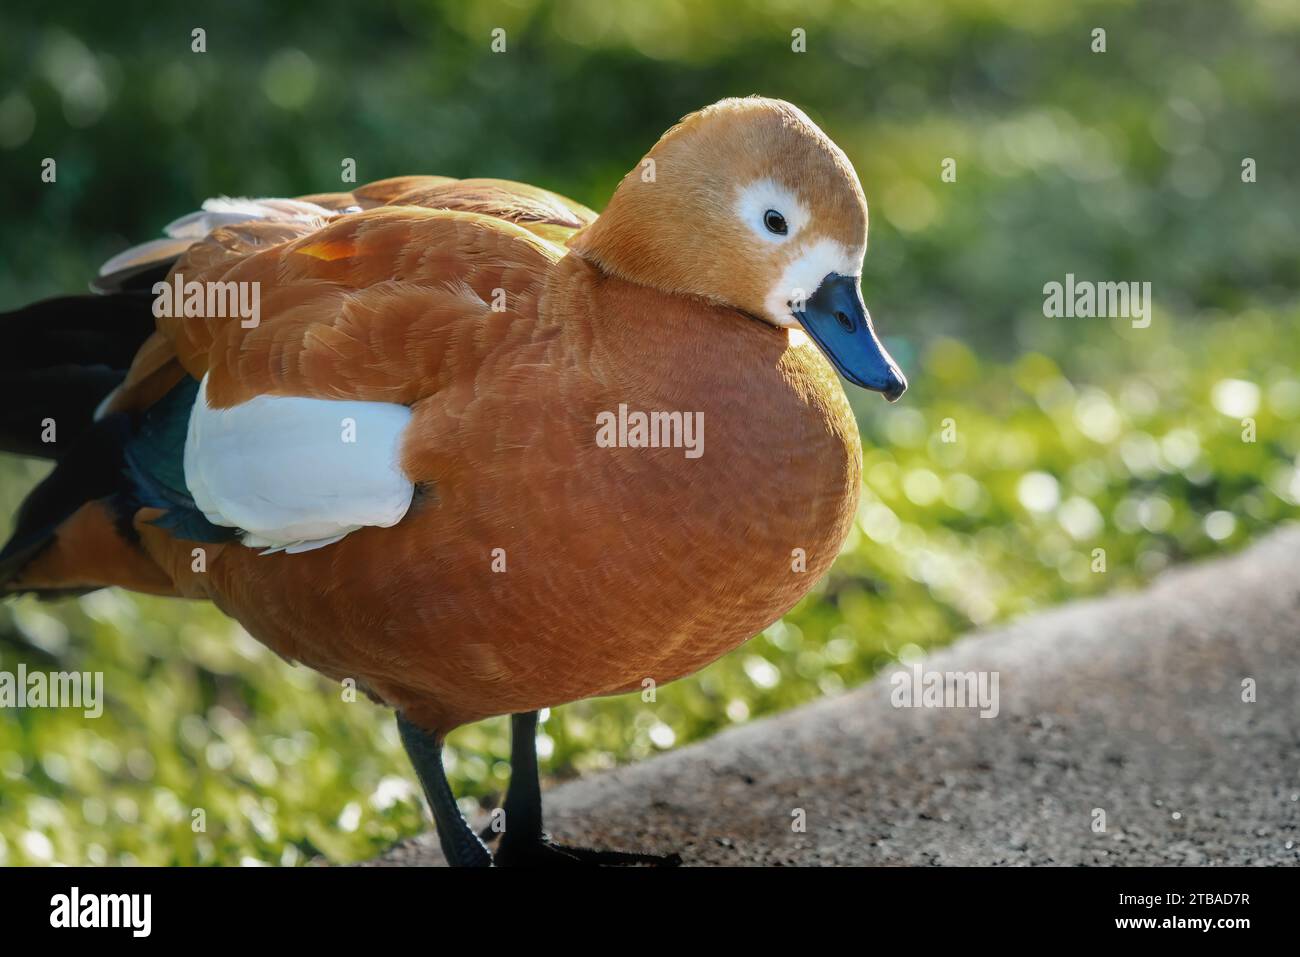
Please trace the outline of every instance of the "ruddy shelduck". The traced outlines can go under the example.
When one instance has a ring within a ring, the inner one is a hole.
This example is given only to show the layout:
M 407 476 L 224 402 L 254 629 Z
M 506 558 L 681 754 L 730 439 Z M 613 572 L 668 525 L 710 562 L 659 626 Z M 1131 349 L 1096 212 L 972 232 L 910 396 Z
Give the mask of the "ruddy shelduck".
M 106 264 L 92 294 L 48 301 L 5 315 L 7 410 L 0 426 L 4 449 L 56 459 L 54 471 L 27 498 L 0 563 L 6 591 L 69 594 L 107 586 L 211 600 L 277 653 L 358 687 L 394 710 L 451 864 L 488 865 L 495 859 L 458 811 L 440 762 L 443 737 L 457 726 L 490 716 L 512 714 L 512 773 L 495 863 L 638 863 L 657 857 L 558 846 L 544 835 L 534 742 L 537 710 L 693 674 L 781 617 L 831 565 L 854 520 L 862 454 L 854 417 L 836 375 L 897 400 L 907 383 L 875 335 L 859 289 L 868 228 L 865 196 L 848 158 L 802 111 L 780 100 L 727 99 L 684 118 L 625 176 L 601 215 L 551 192 L 514 182 L 411 176 L 294 200 L 216 200 Z M 57 442 L 41 442 L 43 421 L 57 420 Z

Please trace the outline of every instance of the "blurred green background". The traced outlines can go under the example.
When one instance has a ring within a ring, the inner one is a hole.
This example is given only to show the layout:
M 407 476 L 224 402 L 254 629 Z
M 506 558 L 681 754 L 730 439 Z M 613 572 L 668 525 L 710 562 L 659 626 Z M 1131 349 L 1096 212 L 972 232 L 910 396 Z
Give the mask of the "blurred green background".
M 568 705 L 548 716 L 541 744 L 546 774 L 556 778 L 631 760 L 841 689 L 970 629 L 1075 597 L 1139 584 L 1172 562 L 1240 545 L 1265 528 L 1300 515 L 1300 199 L 1294 174 L 1300 143 L 1300 6 L 1292 0 L 1165 0 L 1061 4 L 1018 0 L 691 2 L 223 3 L 206 13 L 158 10 L 154 4 L 10 3 L 0 15 L 0 310 L 83 287 L 101 261 L 214 195 L 290 195 L 340 188 L 341 160 L 355 158 L 360 182 L 411 172 L 521 179 L 563 192 L 599 210 L 621 176 L 679 116 L 724 96 L 759 92 L 798 103 L 848 152 L 873 211 L 863 293 L 913 388 L 897 408 L 857 393 L 865 450 L 861 520 L 832 572 L 788 618 L 694 678 L 663 689 L 653 705 L 631 696 Z M 0 669 L 105 671 L 106 713 L 90 722 L 74 711 L 32 710 L 0 713 L 0 863 L 285 863 L 359 860 L 424 827 L 419 800 L 390 715 L 275 657 L 208 606 L 103 591 L 78 600 L 0 605 Z M 1151 281 L 1156 315 L 1146 330 L 1122 320 L 1044 318 L 1042 286 L 1070 272 L 1081 279 Z M 508 728 L 498 719 L 453 734 L 450 775 L 468 804 L 497 799 L 507 782 Z M 0 509 L 6 517 L 44 468 L 8 457 L 0 465 Z M 40 182 L 42 158 L 58 160 L 57 184 Z M 207 30 L 207 53 L 190 52 L 193 28 Z M 489 50 L 495 27 L 507 30 L 506 53 Z M 957 182 L 941 181 L 941 161 L 956 159 Z M 806 30 L 807 53 L 791 51 L 794 29 Z M 1106 29 L 1106 53 L 1091 52 L 1096 27 Z M 1243 159 L 1254 159 L 1258 181 L 1242 182 Z M 191 829 L 193 808 L 206 810 L 206 831 Z M 1243 419 L 1254 420 L 1256 441 L 1243 441 Z

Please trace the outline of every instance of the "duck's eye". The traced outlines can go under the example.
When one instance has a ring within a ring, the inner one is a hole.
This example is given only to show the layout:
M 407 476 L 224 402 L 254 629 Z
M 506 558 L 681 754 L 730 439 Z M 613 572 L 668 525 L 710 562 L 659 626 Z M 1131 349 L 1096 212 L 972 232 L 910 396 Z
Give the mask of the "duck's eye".
M 786 235 L 788 231 L 787 223 L 783 215 L 777 211 L 769 208 L 764 215 L 764 224 L 767 230 L 772 233 L 778 235 Z

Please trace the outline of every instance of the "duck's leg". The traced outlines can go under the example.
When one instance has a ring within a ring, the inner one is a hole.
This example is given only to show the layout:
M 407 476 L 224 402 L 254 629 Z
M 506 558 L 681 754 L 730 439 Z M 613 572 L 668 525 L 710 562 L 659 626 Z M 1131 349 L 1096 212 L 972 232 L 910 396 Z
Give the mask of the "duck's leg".
M 494 858 L 498 866 L 637 865 L 675 866 L 682 862 L 677 853 L 665 856 L 564 846 L 551 842 L 543 830 L 540 783 L 536 755 L 537 711 L 511 715 L 511 777 L 504 803 L 505 826 Z
M 399 713 L 397 718 L 400 735 L 407 753 L 415 769 L 431 808 L 442 849 L 449 865 L 456 867 L 492 866 L 492 858 L 486 847 L 469 826 L 457 806 L 442 764 L 442 742 L 439 736 L 418 727 L 408 721 Z

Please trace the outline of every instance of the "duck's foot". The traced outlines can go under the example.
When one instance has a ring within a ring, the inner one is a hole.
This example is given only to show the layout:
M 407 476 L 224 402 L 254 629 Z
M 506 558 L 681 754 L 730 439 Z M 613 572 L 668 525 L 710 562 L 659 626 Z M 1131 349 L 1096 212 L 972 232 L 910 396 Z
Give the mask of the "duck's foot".
M 535 711 L 512 715 L 511 779 L 503 807 L 505 827 L 492 860 L 498 866 L 546 867 L 555 866 L 677 866 L 683 862 L 678 854 L 660 855 L 565 846 L 551 841 L 546 834 L 542 822 L 541 795 L 535 747 L 537 716 Z M 483 839 L 490 840 L 494 828 L 482 834 Z
M 678 854 L 659 855 L 568 846 L 556 843 L 543 835 L 527 839 L 513 839 L 503 836 L 499 847 L 493 857 L 494 865 L 504 867 L 607 866 L 644 866 L 669 867 L 681 865 L 682 861 Z

